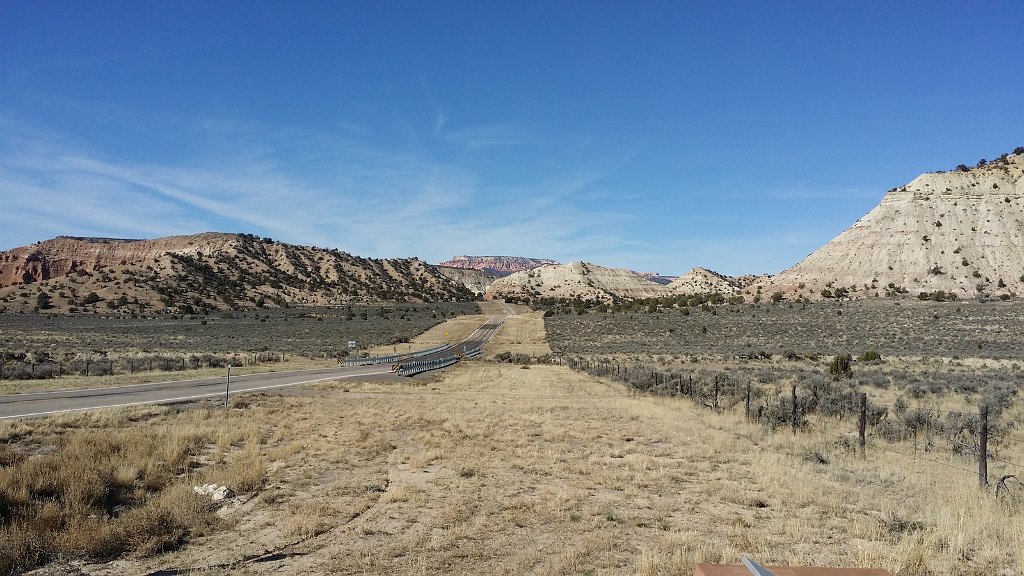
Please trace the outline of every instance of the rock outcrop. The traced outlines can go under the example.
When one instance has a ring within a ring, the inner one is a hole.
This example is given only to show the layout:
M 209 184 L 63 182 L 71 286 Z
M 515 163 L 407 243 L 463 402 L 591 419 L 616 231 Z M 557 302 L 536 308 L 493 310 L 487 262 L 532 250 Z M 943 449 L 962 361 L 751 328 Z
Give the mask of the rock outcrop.
M 469 290 L 478 296 L 482 296 L 485 292 L 488 286 L 499 276 L 495 274 L 486 271 L 469 268 L 458 268 L 454 267 L 438 266 L 437 268 L 438 272 L 455 282 L 462 284 Z
M 713 271 L 699 267 L 695 267 L 682 276 L 667 285 L 675 293 L 683 294 L 720 293 L 724 295 L 731 294 L 739 290 L 742 286 L 739 282 Z
M 904 186 L 890 190 L 876 207 L 840 235 L 793 267 L 758 285 L 766 292 L 778 290 L 787 295 L 814 298 L 841 296 L 862 297 L 943 292 L 955 294 L 959 298 L 990 297 L 1024 293 L 1024 149 L 1018 148 L 1013 155 L 1004 155 L 992 162 L 981 162 L 972 169 L 962 165 L 953 171 L 923 174 Z
M 450 260 L 439 264 L 439 266 L 453 268 L 474 269 L 486 272 L 497 277 L 506 276 L 513 273 L 532 269 L 549 264 L 558 264 L 558 262 L 550 259 L 532 258 L 513 256 L 456 256 Z
M 532 270 L 517 272 L 494 281 L 488 288 L 485 297 L 491 299 L 513 299 L 525 301 L 535 301 L 545 298 L 587 300 L 597 302 L 611 302 L 623 299 L 648 298 L 666 296 L 672 293 L 668 287 L 649 281 L 630 270 L 607 268 L 583 262 L 572 262 L 564 265 L 556 264 L 543 266 Z
M 38 308 L 54 312 L 108 309 L 120 312 L 164 311 L 174 313 L 188 313 L 215 309 L 297 305 L 323 305 L 357 301 L 439 301 L 475 299 L 476 295 L 461 280 L 455 280 L 417 258 L 385 259 L 362 258 L 336 250 L 286 244 L 246 234 L 205 233 L 148 240 L 61 237 L 0 253 L 0 310 L 21 311 Z

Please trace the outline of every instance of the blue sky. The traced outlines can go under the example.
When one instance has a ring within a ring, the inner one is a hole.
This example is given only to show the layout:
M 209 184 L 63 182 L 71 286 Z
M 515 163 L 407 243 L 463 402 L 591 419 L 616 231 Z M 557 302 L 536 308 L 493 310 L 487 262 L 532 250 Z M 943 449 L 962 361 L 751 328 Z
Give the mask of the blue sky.
M 1024 144 L 1024 2 L 608 2 L 511 1 L 149 2 L 0 0 L 0 250 L 64 234 L 141 238 L 209 231 L 244 232 L 375 257 L 416 256 L 433 263 L 461 253 L 521 255 L 677 274 L 699 265 L 730 274 L 779 272 L 818 248 L 876 205 L 886 191 L 926 172 L 997 156 Z

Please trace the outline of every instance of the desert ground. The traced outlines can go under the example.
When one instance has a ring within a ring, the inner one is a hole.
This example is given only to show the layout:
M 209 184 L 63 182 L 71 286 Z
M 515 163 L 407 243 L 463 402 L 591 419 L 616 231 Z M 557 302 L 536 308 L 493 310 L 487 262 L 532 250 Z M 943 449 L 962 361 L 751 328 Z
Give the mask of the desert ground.
M 403 383 L 326 384 L 238 398 L 227 412 L 211 405 L 131 409 L 0 424 L 8 469 L 0 468 L 0 480 L 9 484 L 16 464 L 106 434 L 149 439 L 180 461 L 180 471 L 145 502 L 183 530 L 135 543 L 109 563 L 75 559 L 74 550 L 105 549 L 84 534 L 62 533 L 51 563 L 33 574 L 499 574 L 691 574 L 696 562 L 736 562 L 743 552 L 764 563 L 886 568 L 898 575 L 965 574 L 1024 574 L 1024 510 L 1019 494 L 1008 498 L 978 489 L 970 461 L 916 450 L 909 444 L 871 443 L 863 459 L 840 438 L 850 429 L 846 423 L 826 434 L 815 428 L 792 433 L 745 422 L 741 410 L 705 410 L 686 398 L 652 395 L 562 365 L 512 364 L 480 359 Z M 547 351 L 542 314 L 524 310 L 510 319 L 487 353 L 518 352 L 536 356 Z M 208 482 L 233 486 L 239 495 L 215 510 L 189 488 Z M 32 549 L 13 527 L 0 540 L 0 554 Z M 147 471 L 119 461 L 115 474 L 128 484 L 147 481 Z M 470 322 L 460 318 L 423 335 L 424 341 L 465 328 Z M 121 529 L 108 537 L 130 538 L 131 530 Z

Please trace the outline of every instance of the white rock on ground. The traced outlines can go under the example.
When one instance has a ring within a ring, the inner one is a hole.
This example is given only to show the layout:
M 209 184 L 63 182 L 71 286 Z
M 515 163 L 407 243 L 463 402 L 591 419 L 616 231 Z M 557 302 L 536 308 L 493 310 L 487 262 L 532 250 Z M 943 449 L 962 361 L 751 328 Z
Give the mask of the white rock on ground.
M 206 484 L 199 486 L 194 486 L 193 490 L 198 494 L 204 495 L 208 495 L 211 497 L 211 501 L 216 502 L 235 497 L 235 493 L 231 489 L 226 486 L 220 486 L 216 484 Z

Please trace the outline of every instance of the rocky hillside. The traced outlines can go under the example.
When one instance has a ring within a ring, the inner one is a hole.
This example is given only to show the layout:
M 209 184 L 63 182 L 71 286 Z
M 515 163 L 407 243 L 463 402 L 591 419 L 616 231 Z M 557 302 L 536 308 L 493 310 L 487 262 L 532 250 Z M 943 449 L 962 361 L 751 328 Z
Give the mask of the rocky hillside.
M 439 264 L 439 266 L 452 268 L 473 269 L 482 271 L 497 277 L 506 276 L 516 272 L 534 269 L 541 266 L 559 263 L 554 260 L 513 256 L 457 256 L 450 260 Z
M 574 262 L 565 265 L 557 264 L 520 272 L 495 280 L 488 288 L 485 297 L 491 299 L 509 299 L 521 301 L 536 301 L 544 298 L 588 300 L 598 302 L 610 302 L 626 299 L 661 297 L 672 293 L 668 287 L 649 281 L 629 270 L 607 268 L 583 262 Z
M 727 296 L 737 291 L 742 287 L 741 283 L 719 273 L 700 267 L 696 267 L 667 285 L 674 293 L 687 294 L 720 293 Z
M 324 305 L 358 300 L 397 301 L 429 301 L 472 300 L 476 296 L 463 284 L 418 259 L 367 259 L 336 250 L 291 245 L 244 234 L 206 233 L 149 240 L 131 240 L 61 237 L 0 253 L 0 309 L 11 311 L 39 310 L 52 312 L 105 310 L 123 313 L 153 312 L 188 313 L 220 309 L 296 305 Z
M 942 299 L 952 292 L 959 298 L 1000 297 L 1024 293 L 1024 147 L 991 162 L 982 161 L 972 168 L 962 165 L 952 171 L 923 174 L 904 186 L 890 190 L 878 206 L 837 237 L 796 265 L 761 284 L 764 292 L 780 290 L 786 295 L 816 298 L 841 296 L 870 297 L 903 294 L 918 296 L 923 293 Z
M 446 277 L 455 282 L 463 285 L 473 293 L 479 296 L 483 295 L 488 287 L 499 275 L 486 271 L 469 268 L 457 268 L 441 266 L 436 266 L 437 271 Z

